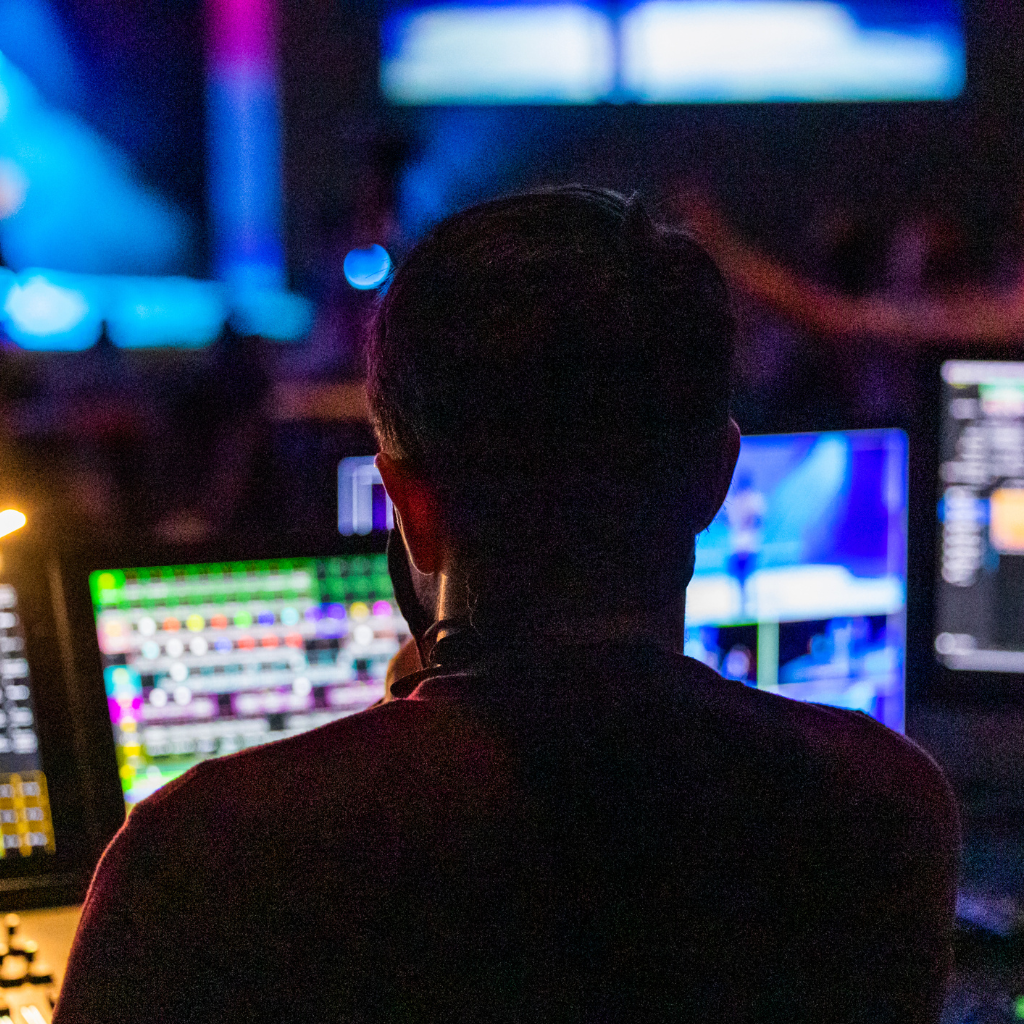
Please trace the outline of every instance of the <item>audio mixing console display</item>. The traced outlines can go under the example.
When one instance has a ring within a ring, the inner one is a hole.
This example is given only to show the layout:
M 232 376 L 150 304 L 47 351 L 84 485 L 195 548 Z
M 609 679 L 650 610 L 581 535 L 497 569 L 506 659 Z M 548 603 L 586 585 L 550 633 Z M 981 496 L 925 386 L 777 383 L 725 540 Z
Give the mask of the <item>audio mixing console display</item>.
M 15 587 L 0 583 L 0 752 L 0 857 L 29 856 L 39 853 L 54 853 L 55 846 L 46 779 L 41 767 L 29 665 L 25 649 L 25 638 Z
M 128 808 L 201 760 L 293 735 L 362 710 L 382 697 L 387 664 L 409 632 L 395 604 L 385 554 L 323 558 L 305 558 L 93 571 L 89 580 L 107 695 L 125 801 Z

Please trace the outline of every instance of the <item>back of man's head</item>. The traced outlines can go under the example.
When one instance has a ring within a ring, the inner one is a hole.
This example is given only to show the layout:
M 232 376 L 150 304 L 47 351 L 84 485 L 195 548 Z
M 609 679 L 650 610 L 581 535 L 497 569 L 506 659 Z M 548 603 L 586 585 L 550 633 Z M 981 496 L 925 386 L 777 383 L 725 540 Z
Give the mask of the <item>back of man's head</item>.
M 381 450 L 431 486 L 475 595 L 538 601 L 568 599 L 605 607 L 668 600 L 687 583 L 700 496 L 720 447 L 728 419 L 734 323 L 723 279 L 706 252 L 683 232 L 653 224 L 639 202 L 605 190 L 573 186 L 515 196 L 474 207 L 439 224 L 417 245 L 396 273 L 378 311 L 369 342 L 369 396 Z

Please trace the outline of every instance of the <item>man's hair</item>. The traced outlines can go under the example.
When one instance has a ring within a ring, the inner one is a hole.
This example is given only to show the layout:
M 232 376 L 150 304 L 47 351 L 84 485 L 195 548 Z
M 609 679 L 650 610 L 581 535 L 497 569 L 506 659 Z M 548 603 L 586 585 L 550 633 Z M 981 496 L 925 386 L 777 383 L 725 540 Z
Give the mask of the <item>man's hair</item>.
M 722 443 L 728 415 L 735 324 L 724 280 L 708 254 L 682 231 L 653 223 L 640 202 L 606 190 L 572 185 L 490 201 L 440 222 L 415 248 L 394 275 L 373 322 L 368 349 L 368 394 L 380 450 L 401 461 L 433 488 L 475 590 L 500 589 L 619 605 L 624 600 L 664 599 L 683 586 L 695 530 L 692 501 Z

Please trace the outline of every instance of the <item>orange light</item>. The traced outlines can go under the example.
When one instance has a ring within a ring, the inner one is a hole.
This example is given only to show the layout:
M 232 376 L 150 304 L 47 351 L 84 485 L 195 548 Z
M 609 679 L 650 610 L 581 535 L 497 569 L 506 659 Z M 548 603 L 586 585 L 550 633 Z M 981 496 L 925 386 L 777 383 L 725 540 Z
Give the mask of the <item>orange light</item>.
M 5 536 L 25 526 L 27 521 L 26 517 L 23 513 L 12 508 L 0 511 L 0 537 Z

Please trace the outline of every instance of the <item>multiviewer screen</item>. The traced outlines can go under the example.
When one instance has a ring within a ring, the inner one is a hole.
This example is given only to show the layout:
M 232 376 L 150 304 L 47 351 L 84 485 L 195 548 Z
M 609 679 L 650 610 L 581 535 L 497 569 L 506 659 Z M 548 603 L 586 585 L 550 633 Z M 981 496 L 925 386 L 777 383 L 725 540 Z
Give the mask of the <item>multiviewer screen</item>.
M 865 711 L 893 729 L 903 730 L 904 710 L 905 617 L 908 460 L 906 436 L 899 430 L 745 437 L 726 503 L 708 530 L 698 538 L 695 573 L 686 597 L 686 652 L 732 678 L 791 697 Z
M 120 774 L 128 808 L 199 761 L 307 730 L 366 708 L 383 695 L 386 665 L 409 632 L 395 604 L 384 554 L 324 558 L 304 558 L 92 571 L 90 585 Z
M 934 645 L 938 659 L 950 669 L 1024 673 L 1024 363 L 965 361 L 949 361 L 942 366 L 944 414 L 940 454 L 940 556 Z

